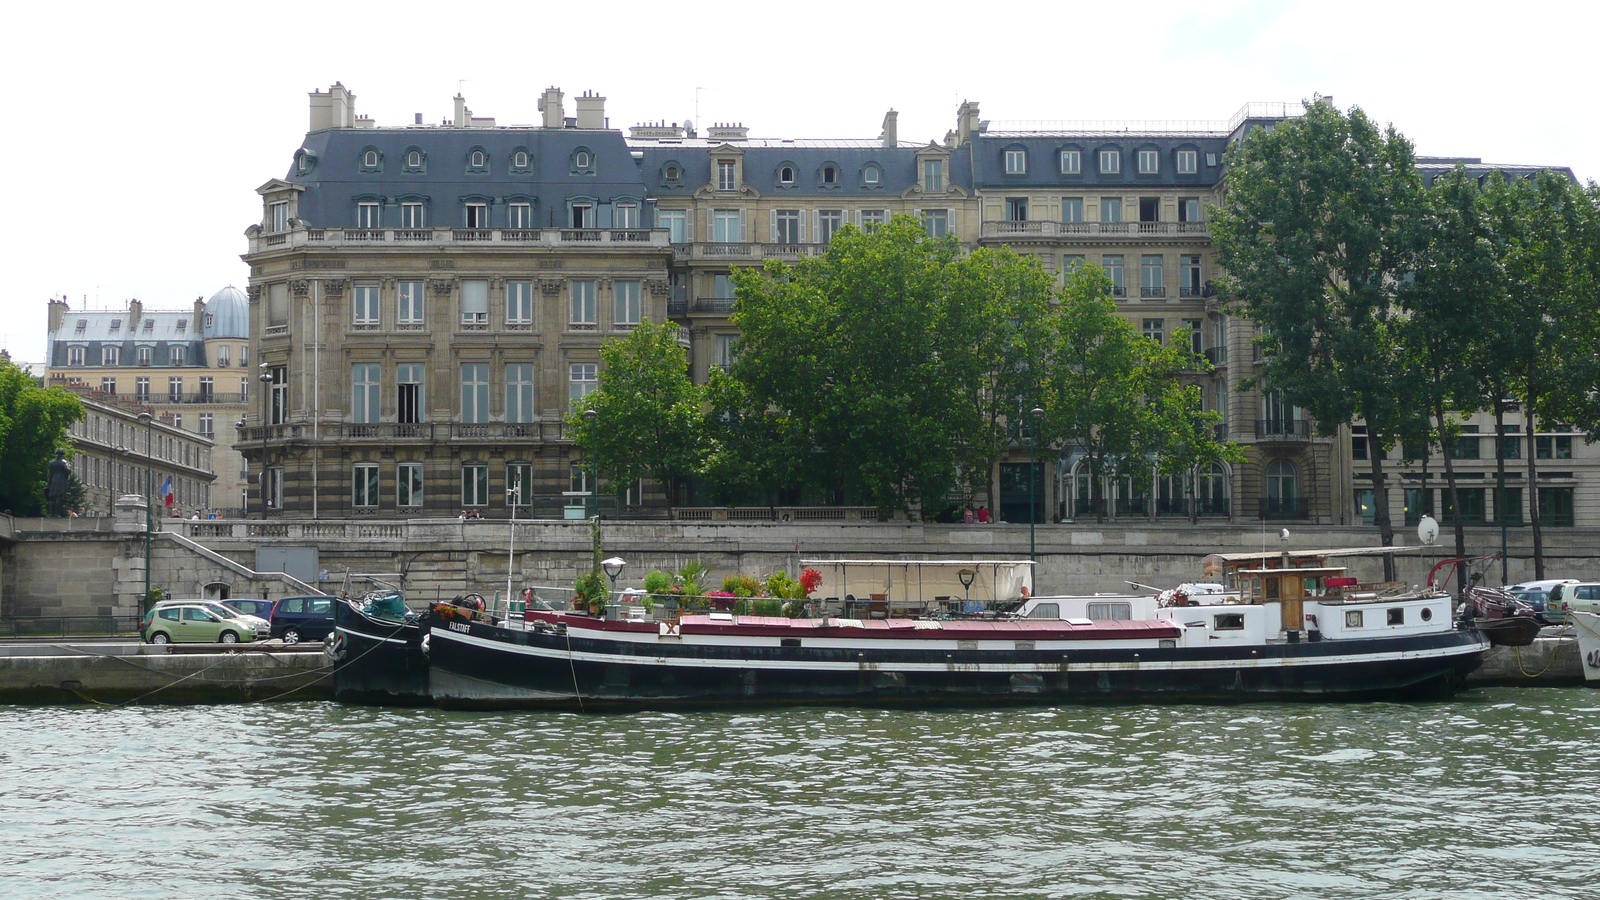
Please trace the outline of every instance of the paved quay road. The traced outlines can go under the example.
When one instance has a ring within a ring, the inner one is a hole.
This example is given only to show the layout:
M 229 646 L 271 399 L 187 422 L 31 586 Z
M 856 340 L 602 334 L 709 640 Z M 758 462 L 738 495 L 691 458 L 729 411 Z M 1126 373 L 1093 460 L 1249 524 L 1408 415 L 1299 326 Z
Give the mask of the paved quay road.
M 0 707 L 0 834 L 12 849 L 0 876 L 0 896 L 24 898 L 486 898 L 1202 898 L 1590 898 L 1600 880 L 1600 768 L 1591 764 L 1600 727 L 1600 692 L 1581 687 L 1473 689 L 1450 702 L 1358 705 L 1122 706 L 914 710 L 827 708 L 669 714 L 468 713 L 351 707 L 325 702 L 149 707 Z

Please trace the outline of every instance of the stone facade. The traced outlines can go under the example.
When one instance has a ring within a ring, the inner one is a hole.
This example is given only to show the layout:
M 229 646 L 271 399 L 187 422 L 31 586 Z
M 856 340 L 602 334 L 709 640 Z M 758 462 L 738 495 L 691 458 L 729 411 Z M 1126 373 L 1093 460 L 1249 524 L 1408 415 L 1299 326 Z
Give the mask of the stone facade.
M 66 431 L 74 446 L 70 463 L 85 488 L 86 509 L 78 511 L 82 517 L 106 516 L 112 512 L 116 499 L 126 494 L 148 495 L 162 518 L 207 514 L 216 499 L 225 501 L 214 492 L 214 444 L 209 438 L 175 425 L 169 414 L 129 398 L 103 392 L 70 381 L 64 384 L 79 394 L 86 416 Z M 170 478 L 174 501 L 172 508 L 165 508 L 162 488 Z

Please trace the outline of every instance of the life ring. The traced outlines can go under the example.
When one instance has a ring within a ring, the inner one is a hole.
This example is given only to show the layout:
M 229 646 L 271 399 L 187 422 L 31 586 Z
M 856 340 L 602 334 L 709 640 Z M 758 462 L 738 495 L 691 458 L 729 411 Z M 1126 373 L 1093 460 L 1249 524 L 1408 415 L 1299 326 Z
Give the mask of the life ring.
M 349 642 L 347 635 L 341 632 L 335 632 L 330 634 L 324 644 L 323 651 L 326 657 L 335 662 L 343 660 L 347 654 Z

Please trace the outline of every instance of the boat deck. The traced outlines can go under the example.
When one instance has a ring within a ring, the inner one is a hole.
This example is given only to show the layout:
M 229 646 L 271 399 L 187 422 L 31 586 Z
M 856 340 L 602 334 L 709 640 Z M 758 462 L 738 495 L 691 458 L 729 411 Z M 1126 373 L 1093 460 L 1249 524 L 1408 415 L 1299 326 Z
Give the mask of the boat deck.
M 1109 640 L 1178 638 L 1181 630 L 1174 622 L 1154 620 L 1025 619 L 995 620 L 797 618 L 719 614 L 681 616 L 676 622 L 608 620 L 564 612 L 531 611 L 526 614 L 529 622 L 567 623 L 571 627 L 611 632 L 635 632 L 684 635 L 759 636 L 846 636 L 876 639 L 927 639 L 935 636 L 963 640 Z

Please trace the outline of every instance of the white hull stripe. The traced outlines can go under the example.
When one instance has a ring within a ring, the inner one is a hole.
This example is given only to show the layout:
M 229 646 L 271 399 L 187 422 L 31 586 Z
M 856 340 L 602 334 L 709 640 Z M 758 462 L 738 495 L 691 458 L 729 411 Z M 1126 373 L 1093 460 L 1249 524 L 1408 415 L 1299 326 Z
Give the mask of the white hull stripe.
M 432 633 L 443 639 L 504 654 L 542 659 L 623 665 L 787 671 L 842 671 L 1024 673 L 1061 672 L 1064 664 L 1071 672 L 1117 671 L 1190 671 L 1319 666 L 1451 658 L 1488 650 L 1488 640 L 1441 648 L 1296 658 L 1247 658 L 1212 660 L 1136 660 L 1109 662 L 1077 661 L 1068 652 L 1060 663 L 988 663 L 801 661 L 779 661 L 635 656 L 548 649 L 509 644 L 436 628 Z
M 336 630 L 347 635 L 373 641 L 399 644 L 409 646 L 411 642 L 404 639 L 379 636 L 351 629 L 340 625 Z

